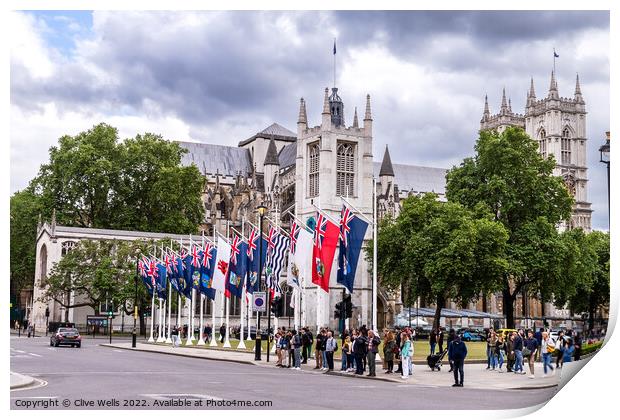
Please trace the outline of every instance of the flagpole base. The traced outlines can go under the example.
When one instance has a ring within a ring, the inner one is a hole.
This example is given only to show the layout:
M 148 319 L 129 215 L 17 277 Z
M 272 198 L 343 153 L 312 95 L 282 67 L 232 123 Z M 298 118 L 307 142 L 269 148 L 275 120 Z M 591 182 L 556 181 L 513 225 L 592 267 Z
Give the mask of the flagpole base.
M 212 333 L 212 335 L 209 345 L 211 347 L 218 347 L 217 342 L 215 339 L 214 335 Z
M 166 339 L 162 337 L 158 337 L 157 341 L 155 342 L 159 343 L 166 342 Z
M 199 341 L 198 340 L 197 345 L 204 345 L 206 344 L 202 337 L 201 337 Z
M 170 337 L 169 337 L 165 339 L 165 343 L 170 344 L 172 344 L 172 341 Z
M 224 343 L 223 348 L 231 348 L 231 345 L 229 340 L 227 338 Z
M 185 346 L 188 346 L 193 345 L 193 341 L 192 338 L 194 337 L 188 337 L 185 342 Z
M 147 341 L 147 342 L 151 343 L 155 342 L 155 341 L 152 335 L 151 335 Z
M 241 338 L 238 345 L 237 349 L 246 349 L 245 343 L 242 337 Z

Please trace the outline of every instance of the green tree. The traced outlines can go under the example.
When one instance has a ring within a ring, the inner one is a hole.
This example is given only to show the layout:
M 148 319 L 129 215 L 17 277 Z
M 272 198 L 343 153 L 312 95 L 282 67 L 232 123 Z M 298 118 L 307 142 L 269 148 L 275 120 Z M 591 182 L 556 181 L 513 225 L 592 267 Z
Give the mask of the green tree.
M 471 211 L 456 203 L 437 201 L 437 195 L 429 193 L 421 197 L 411 196 L 404 201 L 399 216 L 395 219 L 384 219 L 378 235 L 378 271 L 383 286 L 393 290 L 403 287 L 410 302 L 412 296 L 419 296 L 427 301 L 436 303 L 437 309 L 434 321 L 434 328 L 438 328 L 441 309 L 448 298 L 454 300 L 463 306 L 479 296 L 481 292 L 496 289 L 498 276 L 507 268 L 503 255 L 507 235 L 502 225 L 491 220 L 491 215 Z
M 514 304 L 518 294 L 525 291 L 545 297 L 554 291 L 545 281 L 545 276 L 558 276 L 560 270 L 557 266 L 560 261 L 557 253 L 563 250 L 557 234 L 551 232 L 563 221 L 570 217 L 573 200 L 560 177 L 552 176 L 555 163 L 553 157 L 544 158 L 539 154 L 538 146 L 521 128 L 509 127 L 501 133 L 493 131 L 481 131 L 475 147 L 475 156 L 464 160 L 461 165 L 452 169 L 447 176 L 446 193 L 448 200 L 460 203 L 471 209 L 484 204 L 490 211 L 495 221 L 502 223 L 508 234 L 506 253 L 508 261 L 507 268 L 501 275 L 503 310 L 509 327 L 514 327 Z M 554 284 L 562 284 L 558 279 Z
M 20 295 L 21 291 L 32 286 L 35 273 L 35 255 L 36 229 L 39 215 L 45 212 L 39 198 L 30 189 L 26 189 L 15 193 L 10 197 L 10 286 L 12 298 Z

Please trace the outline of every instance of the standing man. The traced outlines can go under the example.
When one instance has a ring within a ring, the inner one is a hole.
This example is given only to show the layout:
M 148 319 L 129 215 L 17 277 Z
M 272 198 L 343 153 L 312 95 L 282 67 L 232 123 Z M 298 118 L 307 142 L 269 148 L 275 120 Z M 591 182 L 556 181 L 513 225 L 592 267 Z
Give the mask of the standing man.
M 316 365 L 314 369 L 322 369 L 322 363 L 323 359 L 322 354 L 322 346 L 324 338 L 323 333 L 322 335 L 322 330 L 318 330 L 317 332 L 315 350 L 315 361 Z
M 514 373 L 526 374 L 526 373 L 523 367 L 523 353 L 522 353 L 524 346 L 523 330 L 519 329 L 518 333 L 514 333 L 515 337 L 513 350 L 515 354 L 515 358 Z
M 327 371 L 329 372 L 334 370 L 334 352 L 338 349 L 337 340 L 333 336 L 332 332 L 328 330 L 327 334 L 326 347 L 326 356 L 328 368 Z
M 226 332 L 226 327 L 227 327 L 225 323 L 223 323 L 219 330 L 220 334 L 220 342 L 223 343 L 224 343 L 225 336 Z M 268 350 L 269 352 L 269 349 Z
M 440 327 L 438 330 L 438 339 L 439 353 L 443 353 L 443 349 L 444 339 L 442 328 Z
M 437 341 L 437 335 L 435 329 L 431 330 L 429 338 L 430 350 L 430 355 L 436 354 L 435 353 L 435 349 Z
M 370 330 L 368 332 L 368 348 L 367 357 L 369 370 L 369 374 L 367 375 L 372 377 L 376 376 L 375 367 L 376 356 L 378 352 L 378 347 L 381 341 L 379 337 L 375 335 L 374 331 Z
M 356 368 L 355 374 L 359 375 L 363 375 L 364 371 L 364 366 L 363 361 L 365 358 L 367 351 L 367 340 L 365 336 L 360 332 L 358 332 L 354 342 L 354 353 Z
M 456 335 L 454 339 L 449 347 L 449 359 L 453 361 L 454 368 L 453 369 L 455 383 L 451 386 L 456 387 L 463 387 L 464 379 L 464 372 L 463 368 L 465 359 L 467 354 L 467 348 L 465 344 L 461 339 L 460 335 Z

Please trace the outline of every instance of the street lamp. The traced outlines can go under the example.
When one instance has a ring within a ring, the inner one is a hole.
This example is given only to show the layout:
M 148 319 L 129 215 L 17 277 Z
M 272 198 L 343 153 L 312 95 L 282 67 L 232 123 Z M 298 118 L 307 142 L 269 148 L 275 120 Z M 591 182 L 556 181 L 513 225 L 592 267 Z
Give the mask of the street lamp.
M 259 290 L 264 290 L 262 283 L 262 263 L 263 265 L 262 256 L 263 232 L 263 220 L 267 207 L 262 204 L 257 207 L 257 209 L 259 216 L 259 238 L 258 255 L 259 259 L 258 272 Z M 261 319 L 261 312 L 258 310 L 257 319 L 258 324 L 255 339 L 255 360 L 260 362 L 261 358 L 261 325 L 260 327 Z M 267 361 L 269 361 L 269 339 L 268 339 L 267 350 Z M 266 302 L 269 302 L 268 297 Z M 268 332 L 268 338 L 269 338 L 269 330 Z M 268 316 L 269 312 L 267 312 Z
M 608 130 L 606 133 L 606 143 L 599 148 L 600 156 L 600 162 L 606 164 L 607 168 L 607 175 L 608 197 L 608 224 L 610 224 L 610 212 L 611 214 L 610 207 L 610 133 Z

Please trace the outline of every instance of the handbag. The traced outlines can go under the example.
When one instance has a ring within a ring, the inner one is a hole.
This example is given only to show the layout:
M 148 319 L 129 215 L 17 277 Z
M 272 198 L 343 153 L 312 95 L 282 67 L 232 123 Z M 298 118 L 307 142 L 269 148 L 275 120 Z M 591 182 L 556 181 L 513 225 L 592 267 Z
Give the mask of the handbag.
M 522 350 L 522 355 L 525 357 L 529 357 L 531 355 L 531 351 L 526 347 Z

